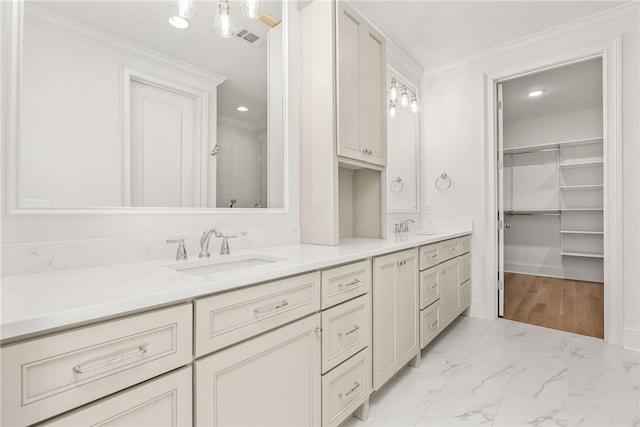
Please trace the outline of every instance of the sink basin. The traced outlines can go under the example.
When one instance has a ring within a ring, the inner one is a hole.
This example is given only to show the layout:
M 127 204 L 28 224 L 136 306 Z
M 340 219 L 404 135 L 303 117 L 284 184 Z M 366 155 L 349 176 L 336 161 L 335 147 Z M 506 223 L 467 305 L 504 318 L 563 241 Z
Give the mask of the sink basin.
M 268 264 L 285 260 L 285 258 L 259 254 L 248 254 L 244 255 L 240 255 L 184 262 L 167 265 L 164 267 L 192 275 L 204 275 L 240 269 L 244 269 L 262 265 Z
M 430 235 L 435 235 L 440 233 L 433 231 L 416 231 L 412 233 L 418 235 L 425 235 L 429 236 Z

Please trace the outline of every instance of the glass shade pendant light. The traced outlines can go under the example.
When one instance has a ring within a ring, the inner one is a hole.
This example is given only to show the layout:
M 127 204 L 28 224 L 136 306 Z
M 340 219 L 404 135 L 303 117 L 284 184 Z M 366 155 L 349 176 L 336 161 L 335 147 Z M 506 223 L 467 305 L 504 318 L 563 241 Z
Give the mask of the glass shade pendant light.
M 194 18 L 196 13 L 193 0 L 171 0 L 171 11 L 172 15 L 169 19 L 169 23 L 176 28 L 180 29 L 184 29 L 188 28 L 190 24 L 188 20 Z
M 398 85 L 396 80 L 392 78 L 389 94 L 390 100 L 395 103 L 397 101 L 398 97 Z
M 396 116 L 396 102 L 392 100 L 390 100 L 389 109 L 389 116 L 393 118 L 394 117 Z
M 402 106 L 406 108 L 409 104 L 409 97 L 406 88 L 405 88 L 402 93 L 400 97 L 400 102 Z
M 410 104 L 411 111 L 416 114 L 419 110 L 419 106 L 416 94 L 413 94 Z
M 217 7 L 215 18 L 215 23 L 214 27 L 216 34 L 223 38 L 230 38 L 233 34 L 231 26 L 230 8 L 228 0 L 219 0 Z
M 260 17 L 260 14 L 262 10 L 262 0 L 241 0 L 241 4 L 240 8 L 242 15 L 248 18 L 256 19 Z

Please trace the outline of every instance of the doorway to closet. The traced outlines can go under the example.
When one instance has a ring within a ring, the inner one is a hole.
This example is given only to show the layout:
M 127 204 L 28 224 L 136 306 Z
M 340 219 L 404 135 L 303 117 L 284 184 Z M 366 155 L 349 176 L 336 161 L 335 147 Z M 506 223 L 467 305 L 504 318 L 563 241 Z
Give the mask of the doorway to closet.
M 508 319 L 604 339 L 604 262 L 603 99 L 602 59 L 598 57 L 498 83 L 498 161 L 499 275 L 502 288 L 499 293 L 499 315 Z

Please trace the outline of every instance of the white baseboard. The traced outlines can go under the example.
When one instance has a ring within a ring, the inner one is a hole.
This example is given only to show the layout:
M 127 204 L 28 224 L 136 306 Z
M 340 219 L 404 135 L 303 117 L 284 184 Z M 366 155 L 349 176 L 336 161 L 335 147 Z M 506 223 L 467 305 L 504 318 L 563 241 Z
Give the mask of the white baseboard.
M 624 333 L 622 346 L 626 349 L 636 351 L 640 351 L 640 328 L 636 327 L 624 327 Z
M 537 265 L 510 263 L 505 263 L 505 271 L 512 273 L 526 274 L 547 277 L 564 278 L 568 279 L 598 282 L 604 282 L 604 271 L 600 268 L 596 267 L 592 269 L 586 268 L 582 265 L 581 268 L 572 268 L 554 267 Z

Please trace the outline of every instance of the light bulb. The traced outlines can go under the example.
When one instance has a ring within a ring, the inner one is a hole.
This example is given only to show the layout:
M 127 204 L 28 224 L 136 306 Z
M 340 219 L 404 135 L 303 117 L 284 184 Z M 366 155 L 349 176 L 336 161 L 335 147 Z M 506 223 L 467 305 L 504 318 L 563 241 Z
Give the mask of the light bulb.
M 394 80 L 392 80 L 390 88 L 389 96 L 391 101 L 395 103 L 398 97 L 398 91 L 397 82 Z
M 230 7 L 228 1 L 229 0 L 219 0 L 217 7 L 217 12 L 215 18 L 215 24 L 214 28 L 216 33 L 223 38 L 230 38 L 233 34 L 231 27 Z
M 419 105 L 418 103 L 417 96 L 414 94 L 411 100 L 410 104 L 411 110 L 413 113 L 417 113 L 419 109 Z
M 178 29 L 187 29 L 190 25 L 188 20 L 179 16 L 171 16 L 168 21 L 174 27 Z
M 241 7 L 240 5 L 241 12 L 245 17 L 254 19 L 259 18 L 262 8 L 261 0 L 241 0 Z
M 400 100 L 401 104 L 403 107 L 407 107 L 409 104 L 409 97 L 406 88 L 405 88 L 401 95 Z
M 390 117 L 392 117 L 392 118 L 396 116 L 396 103 L 393 101 L 390 102 L 389 113 Z
M 191 19 L 195 16 L 196 12 L 195 7 L 192 0 L 171 0 L 171 6 L 172 14 L 175 16 L 186 19 Z

